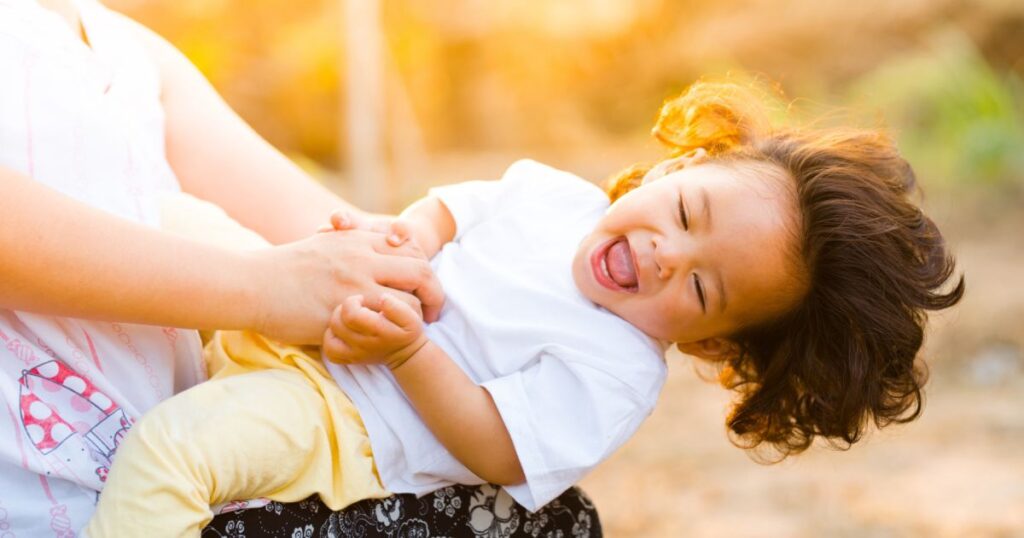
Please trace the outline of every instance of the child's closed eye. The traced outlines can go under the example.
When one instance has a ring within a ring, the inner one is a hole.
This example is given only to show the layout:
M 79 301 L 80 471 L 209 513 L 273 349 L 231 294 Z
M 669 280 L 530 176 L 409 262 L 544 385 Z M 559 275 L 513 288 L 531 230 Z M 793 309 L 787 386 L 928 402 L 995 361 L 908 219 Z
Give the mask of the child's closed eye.
M 688 217 L 683 197 L 681 195 L 679 198 L 679 210 L 680 222 L 684 230 L 688 230 L 689 226 Z
M 702 282 L 698 275 L 694 274 L 693 277 L 695 290 L 698 296 L 703 313 L 707 313 L 706 299 L 704 291 L 704 287 Z

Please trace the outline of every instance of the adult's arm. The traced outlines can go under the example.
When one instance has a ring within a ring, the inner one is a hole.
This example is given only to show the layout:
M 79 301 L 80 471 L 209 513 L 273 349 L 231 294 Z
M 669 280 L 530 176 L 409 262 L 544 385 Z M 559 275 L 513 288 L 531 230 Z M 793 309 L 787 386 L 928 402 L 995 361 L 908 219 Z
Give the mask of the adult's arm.
M 126 17 L 119 15 L 124 25 L 136 34 L 158 66 L 161 79 L 161 98 L 165 114 L 165 129 L 167 157 L 184 191 L 218 205 L 237 221 L 276 245 L 308 237 L 329 221 L 332 211 L 342 210 L 357 213 L 362 212 L 315 181 L 252 130 L 223 100 L 195 67 L 172 45 L 150 30 Z M 371 296 L 379 294 L 381 284 L 414 294 L 419 301 L 428 320 L 435 320 L 443 302 L 443 292 L 433 272 L 409 269 L 409 263 L 379 261 L 388 266 L 404 265 L 406 273 L 397 279 L 390 271 L 383 273 L 376 268 L 362 265 L 360 258 L 352 258 L 344 273 L 356 276 L 355 272 L 362 271 L 363 288 L 350 287 L 349 292 Z M 423 257 L 410 247 L 397 251 L 380 248 L 376 252 Z
M 319 343 L 333 308 L 355 292 L 377 297 L 388 288 L 416 290 L 421 283 L 432 281 L 427 261 L 409 256 L 413 249 L 389 247 L 382 235 L 359 231 L 320 234 L 283 246 L 250 251 L 223 249 L 184 239 L 117 217 L 84 204 L 12 170 L 0 167 L 0 190 L 4 203 L 0 232 L 0 307 L 46 314 L 203 329 L 226 328 L 253 329 L 285 341 L 297 343 Z M 410 305 L 418 306 L 418 301 L 405 293 L 389 291 Z
M 257 264 L 250 263 L 251 253 L 218 249 L 178 238 L 90 207 L 8 168 L 0 168 L 0 190 L 3 194 L 4 208 L 0 233 L 0 307 L 59 315 L 192 327 L 255 327 L 259 313 Z
M 123 23 L 136 33 L 159 68 L 161 83 L 161 98 L 166 118 L 165 132 L 167 157 L 184 191 L 219 205 L 236 220 L 276 244 L 293 241 L 311 234 L 328 221 L 332 210 L 358 210 L 315 181 L 255 132 L 229 107 L 192 63 L 172 45 L 151 30 L 122 16 Z

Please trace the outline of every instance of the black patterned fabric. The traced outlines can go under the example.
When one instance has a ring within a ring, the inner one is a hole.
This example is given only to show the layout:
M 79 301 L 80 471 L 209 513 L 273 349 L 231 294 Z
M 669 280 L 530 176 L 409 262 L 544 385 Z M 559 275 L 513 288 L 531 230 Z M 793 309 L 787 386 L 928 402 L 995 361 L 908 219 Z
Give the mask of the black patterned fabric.
M 537 512 L 531 514 L 513 501 L 505 491 L 493 485 L 447 487 L 417 499 L 414 495 L 404 494 L 359 502 L 340 512 L 332 512 L 315 496 L 298 503 L 284 504 L 275 502 L 263 507 L 220 515 L 203 531 L 202 538 L 438 538 L 476 537 L 499 538 L 525 537 L 540 538 L 578 538 L 603 536 L 594 504 L 577 488 L 572 488 Z

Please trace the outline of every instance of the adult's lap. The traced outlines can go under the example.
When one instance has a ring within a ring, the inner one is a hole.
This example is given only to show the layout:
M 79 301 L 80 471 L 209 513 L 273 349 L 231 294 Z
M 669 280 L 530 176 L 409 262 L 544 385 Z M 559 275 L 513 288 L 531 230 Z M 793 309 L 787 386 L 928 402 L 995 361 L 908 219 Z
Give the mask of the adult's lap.
M 372 499 L 359 502 L 342 511 L 332 512 L 315 496 L 298 503 L 272 503 L 263 507 L 217 516 L 202 533 L 202 538 L 242 537 L 251 538 L 337 538 L 353 536 L 364 538 L 424 538 L 433 536 L 462 537 L 486 536 L 515 537 L 559 536 L 572 537 L 601 537 L 602 531 L 596 508 L 580 489 L 573 487 L 535 513 L 530 513 L 517 504 L 501 489 L 491 485 L 447 487 L 417 499 L 413 494 L 402 494 L 383 499 Z

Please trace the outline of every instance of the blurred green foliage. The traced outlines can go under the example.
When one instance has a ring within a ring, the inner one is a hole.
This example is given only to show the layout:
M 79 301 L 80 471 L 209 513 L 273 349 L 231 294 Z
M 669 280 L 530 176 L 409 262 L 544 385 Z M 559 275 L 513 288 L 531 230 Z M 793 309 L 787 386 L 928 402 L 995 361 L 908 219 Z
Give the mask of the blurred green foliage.
M 882 111 L 887 122 L 895 130 L 902 149 L 917 169 L 935 181 L 966 186 L 1020 182 L 1024 176 L 1024 86 L 1014 73 L 996 73 L 979 53 L 974 44 L 962 32 L 948 28 L 933 34 L 924 49 L 895 58 L 862 77 L 850 86 L 848 97 L 851 102 Z

